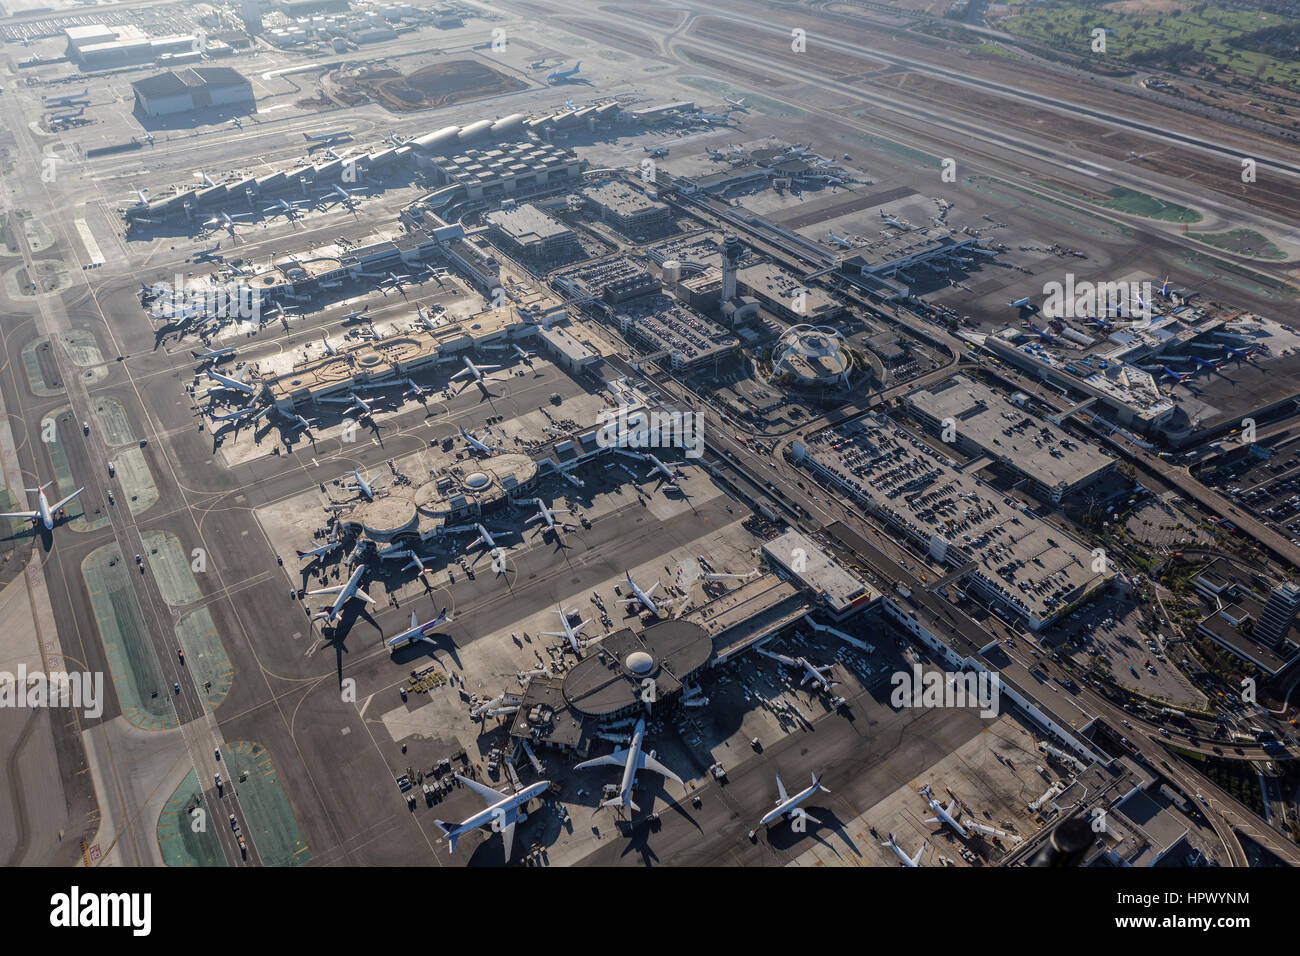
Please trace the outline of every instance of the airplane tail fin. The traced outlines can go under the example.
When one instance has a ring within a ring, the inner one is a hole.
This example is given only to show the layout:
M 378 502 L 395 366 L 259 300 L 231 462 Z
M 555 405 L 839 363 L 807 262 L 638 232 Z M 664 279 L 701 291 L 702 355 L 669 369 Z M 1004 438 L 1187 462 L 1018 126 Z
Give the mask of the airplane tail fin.
M 831 793 L 829 789 L 822 785 L 820 776 L 819 778 L 814 772 L 812 775 L 811 773 L 812 784 L 822 792 Z
M 456 845 L 459 836 L 453 833 L 454 828 L 450 825 L 439 819 L 435 819 L 434 822 L 442 831 L 448 840 L 449 852 L 454 853 Z

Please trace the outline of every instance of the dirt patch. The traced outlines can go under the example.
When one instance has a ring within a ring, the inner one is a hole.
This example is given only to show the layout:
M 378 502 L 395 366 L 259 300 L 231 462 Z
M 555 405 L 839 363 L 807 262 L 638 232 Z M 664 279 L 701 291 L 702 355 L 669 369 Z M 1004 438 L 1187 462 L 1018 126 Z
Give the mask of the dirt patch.
M 692 24 L 690 35 L 754 52 L 771 55 L 787 65 L 796 65 L 806 69 L 810 64 L 820 74 L 836 78 L 879 70 L 885 65 L 878 61 L 818 46 L 814 37 L 810 37 L 807 57 L 803 59 L 792 51 L 790 37 L 756 29 L 731 21 L 722 20 L 715 17 L 701 17 Z
M 440 107 L 528 88 L 526 83 L 497 71 L 477 60 L 467 59 L 434 64 L 405 75 L 392 70 L 374 71 L 343 86 L 342 92 L 364 91 L 373 100 L 393 112 L 410 112 Z

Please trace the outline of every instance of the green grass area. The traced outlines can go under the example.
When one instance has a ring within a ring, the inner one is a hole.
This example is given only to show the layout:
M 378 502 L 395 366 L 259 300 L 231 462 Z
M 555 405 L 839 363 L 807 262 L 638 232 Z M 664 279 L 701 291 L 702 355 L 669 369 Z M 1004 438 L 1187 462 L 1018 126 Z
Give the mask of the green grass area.
M 176 535 L 165 531 L 148 531 L 141 534 L 145 550 L 144 554 L 164 600 L 173 607 L 191 604 L 199 600 L 202 595 L 191 566 L 191 555 L 185 549 Z
M 135 584 L 131 576 L 138 573 L 133 564 L 125 560 L 117 543 L 111 543 L 95 550 L 84 559 L 81 569 L 124 719 L 145 730 L 171 729 L 177 726 L 175 709 L 169 699 L 172 694 L 172 682 L 165 677 L 150 640 L 148 627 L 135 595 Z
M 40 369 L 37 353 L 41 346 L 45 345 L 47 340 L 42 338 L 27 344 L 22 351 L 22 358 L 30 389 L 35 395 L 43 397 L 53 397 L 64 393 L 65 389 L 61 386 L 57 388 L 50 388 L 45 384 L 44 377 Z
M 201 608 L 182 617 L 177 623 L 175 629 L 179 643 L 185 654 L 185 664 L 209 711 L 213 710 L 224 701 L 233 683 L 233 665 L 225 649 L 208 609 Z
M 1118 187 L 1107 191 L 1110 199 L 1100 204 L 1104 208 L 1139 216 L 1164 221 L 1184 223 L 1198 222 L 1203 218 L 1201 214 L 1190 208 L 1167 202 L 1141 192 L 1122 187 Z
M 1043 6 L 1016 12 L 994 24 L 1012 34 L 1044 47 L 1089 56 L 1095 60 L 1138 68 L 1156 66 L 1178 69 L 1202 65 L 1236 74 L 1242 78 L 1300 90 L 1300 60 L 1291 41 L 1298 22 L 1275 14 L 1199 3 L 1151 13 L 1128 13 L 1070 2 L 1049 2 Z M 1106 29 L 1104 53 L 1093 52 L 1093 29 Z
M 143 451 L 137 445 L 124 449 L 113 461 L 119 483 L 132 515 L 140 514 L 157 501 L 160 496 Z
M 1019 61 L 1023 59 L 998 45 L 990 43 L 982 43 L 974 48 L 977 52 L 981 52 L 1011 60 Z
M 41 437 L 52 433 L 56 439 L 45 443 L 55 472 L 57 493 L 48 495 L 51 504 L 78 490 L 59 437 L 64 429 L 77 427 L 68 417 L 70 406 L 63 406 L 44 416 L 41 423 Z M 108 526 L 111 521 L 105 512 L 97 516 L 85 512 L 80 496 L 64 507 L 68 527 L 77 532 L 91 532 Z
M 218 812 L 204 806 L 196 772 L 192 769 L 165 804 L 156 826 L 157 839 L 166 865 L 182 867 L 189 866 L 205 867 L 226 866 L 224 856 L 213 828 L 227 823 Z M 196 809 L 204 812 L 199 818 L 192 814 Z
M 94 411 L 100 432 L 106 444 L 114 446 L 134 443 L 136 438 L 130 419 L 121 401 L 111 395 L 96 399 L 94 406 Z
M 1247 229 L 1239 229 L 1221 233 L 1188 233 L 1193 239 L 1223 250 L 1258 258 L 1280 260 L 1285 258 L 1285 253 L 1260 233 Z
M 310 852 L 279 780 L 269 753 L 261 744 L 248 741 L 228 742 L 222 749 L 223 760 L 228 766 L 235 791 L 246 816 L 242 824 L 248 838 L 252 840 L 262 864 L 268 866 L 299 866 L 310 861 Z

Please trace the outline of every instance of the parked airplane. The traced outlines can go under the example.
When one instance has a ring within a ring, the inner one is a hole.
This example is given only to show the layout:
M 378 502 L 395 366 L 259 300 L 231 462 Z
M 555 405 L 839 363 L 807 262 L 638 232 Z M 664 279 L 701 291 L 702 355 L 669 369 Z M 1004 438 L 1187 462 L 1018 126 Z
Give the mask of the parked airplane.
M 669 153 L 669 147 L 663 146 L 652 147 L 646 146 L 642 148 L 644 152 L 649 153 L 652 158 L 667 156 Z
M 222 261 L 223 257 L 218 254 L 220 249 L 220 242 L 215 245 L 198 251 L 192 257 L 195 262 L 202 262 L 212 260 Z
M 37 507 L 35 511 L 3 513 L 0 517 L 17 518 L 22 518 L 30 521 L 33 525 L 40 524 L 48 531 L 52 531 L 56 520 L 61 514 L 66 505 L 78 496 L 84 491 L 84 486 L 51 506 L 43 490 L 55 482 L 51 481 L 37 488 L 25 488 L 24 492 L 37 494 Z
M 134 190 L 135 196 L 135 200 L 123 200 L 133 207 L 148 206 L 147 189 L 138 189 Z
M 367 502 L 373 502 L 376 497 L 376 493 L 379 489 L 378 481 L 373 482 L 368 482 L 358 470 L 353 470 L 352 475 L 356 480 L 356 484 L 352 485 L 342 485 L 343 490 L 350 491 L 357 491 Z
M 513 348 L 518 358 L 526 363 L 531 364 L 531 359 L 533 358 L 533 354 L 514 344 Z
M 1036 327 L 1032 321 L 1026 323 L 1027 332 L 1047 342 L 1054 342 L 1054 336 Z
M 1086 321 L 1098 329 L 1104 332 L 1110 332 L 1113 328 L 1113 324 L 1098 317 L 1087 317 Z
M 727 159 L 727 154 L 722 151 L 713 149 L 705 146 L 705 151 L 708 156 L 713 159 L 718 160 Z
M 1029 305 L 1032 299 L 1032 296 L 1028 296 L 1008 302 L 1008 306 L 1015 309 L 1022 309 Z
M 327 355 L 332 356 L 336 356 L 340 354 L 338 348 L 331 344 L 327 336 L 322 333 L 322 342 Z
M 767 826 L 786 817 L 791 819 L 802 818 L 819 825 L 819 820 L 813 817 L 800 807 L 801 803 L 818 791 L 830 793 L 822 784 L 814 772 L 811 776 L 812 783 L 809 787 L 792 796 L 788 795 L 778 773 L 776 780 L 778 795 L 775 808 L 766 814 L 759 822 L 759 826 Z
M 255 390 L 254 386 L 241 380 L 242 376 L 247 373 L 247 368 L 240 372 L 239 378 L 222 375 L 207 367 L 204 372 L 208 378 L 218 383 L 218 385 L 226 389 L 235 391 L 245 394 L 252 394 Z
M 510 861 L 516 824 L 527 819 L 527 814 L 519 809 L 535 797 L 541 796 L 550 786 L 550 781 L 541 780 L 512 795 L 497 791 L 477 781 L 455 774 L 456 778 L 466 787 L 478 795 L 487 805 L 485 809 L 454 826 L 437 819 L 433 822 L 442 830 L 447 839 L 450 852 L 454 852 L 457 841 L 464 834 L 485 825 L 502 834 L 506 863 Z
M 553 517 L 558 514 L 571 514 L 570 510 L 566 509 L 549 509 L 540 498 L 533 498 L 532 503 L 539 509 L 539 513 L 527 519 L 525 523 L 527 525 L 537 521 L 544 521 L 547 529 L 554 531 L 558 528 Z
M 749 109 L 744 104 L 744 97 L 733 100 L 723 94 L 724 102 L 730 110 L 737 110 L 745 113 L 749 113 Z
M 1256 349 L 1242 350 L 1223 344 L 1222 347 L 1227 354 L 1239 360 L 1250 360 L 1255 353 Z
M 560 616 L 563 632 L 540 632 L 543 636 L 566 637 L 575 653 L 580 653 L 579 636 L 583 627 L 590 623 L 589 619 L 580 621 L 578 625 L 570 625 L 569 615 L 576 612 L 571 609 L 566 609 L 557 603 L 555 612 Z
M 295 201 L 291 202 L 281 198 L 272 205 L 263 209 L 263 214 L 272 213 L 282 213 L 293 219 L 300 214 L 297 207 L 303 205 L 310 205 L 305 201 Z
M 423 398 L 429 390 L 419 385 L 413 379 L 409 378 L 404 379 L 409 387 L 403 393 L 403 397 L 409 397 L 413 396 L 419 398 Z
M 379 330 L 374 324 L 372 319 L 368 324 L 369 332 L 366 334 L 374 341 L 381 341 L 386 337 L 387 333 Z
M 579 73 L 580 69 L 580 60 L 574 67 L 568 70 L 558 70 L 551 73 L 546 78 L 548 83 L 559 81 L 566 81 Z
M 322 557 L 342 546 L 342 541 L 338 540 L 334 540 L 320 547 L 305 551 L 301 550 L 296 550 L 295 552 L 298 558 L 302 560 L 311 558 Z
M 198 170 L 193 174 L 207 187 L 213 187 L 217 185 L 203 170 Z
M 481 546 L 491 552 L 497 552 L 503 549 L 497 544 L 491 532 L 480 523 L 475 523 L 474 527 L 477 531 L 479 536 L 466 547 L 471 548 Z M 504 534 L 509 532 L 498 531 L 497 534 Z
M 434 331 L 437 327 L 432 318 L 426 314 L 421 306 L 417 305 L 417 323 L 428 331 Z
M 828 231 L 828 239 L 832 242 L 843 248 L 853 248 L 853 243 L 849 240 L 845 238 L 837 236 L 833 231 Z
M 447 613 L 447 608 L 443 607 L 436 618 L 423 624 L 417 623 L 417 612 L 413 609 L 411 613 L 410 628 L 384 642 L 387 648 L 394 650 L 403 645 L 419 642 L 434 643 L 429 637 L 430 632 L 438 626 L 451 620 Z
M 1176 383 L 1183 383 L 1192 377 L 1192 373 L 1179 373 L 1171 369 L 1167 366 L 1161 366 L 1162 373 L 1161 378 L 1170 378 Z
M 1207 368 L 1213 371 L 1218 371 L 1221 367 L 1221 363 L 1208 360 L 1193 355 L 1189 358 L 1200 368 Z
M 313 145 L 309 146 L 309 151 L 318 148 L 326 148 L 337 142 L 350 141 L 352 137 L 349 130 L 340 130 L 317 134 L 303 133 L 305 140 Z
M 914 868 L 922 866 L 920 861 L 928 843 L 923 843 L 922 847 L 918 850 L 914 857 L 909 858 L 898 845 L 893 834 L 889 833 L 889 841 L 880 845 L 890 847 L 895 853 L 905 867 Z
M 653 752 L 647 754 L 642 749 L 645 733 L 645 718 L 639 718 L 627 748 L 617 748 L 612 754 L 576 764 L 574 770 L 600 766 L 623 766 L 623 774 L 616 796 L 601 802 L 601 807 L 618 806 L 636 811 L 640 808 L 633 802 L 631 796 L 637 772 L 646 769 L 682 784 L 682 779 L 657 760 Z
M 664 463 L 652 453 L 646 453 L 642 458 L 653 466 L 645 476 L 647 478 L 659 474 L 661 483 L 676 486 L 679 477 L 672 470 L 670 466 L 681 465 L 681 462 Z
M 225 228 L 233 237 L 235 233 L 236 220 L 250 218 L 252 214 L 246 214 L 240 213 L 232 215 L 223 210 L 210 219 L 204 222 L 204 226 L 210 228 Z
M 236 353 L 234 347 L 228 347 L 200 353 L 196 351 L 190 350 L 195 361 L 206 364 L 214 364 L 218 363 L 225 358 L 233 356 Z
M 632 604 L 639 603 L 654 615 L 658 615 L 659 609 L 651 597 L 661 582 L 657 580 L 649 589 L 643 591 L 632 579 L 629 571 L 625 571 L 626 581 L 633 593 L 633 598 L 621 599 L 616 603 L 625 604 Z
M 949 806 L 944 808 L 932 795 L 930 786 L 926 785 L 919 793 L 927 799 L 930 809 L 936 813 L 936 817 L 929 818 L 924 822 L 931 823 L 944 823 L 951 827 L 963 838 L 969 838 L 970 834 L 951 814 L 958 802 L 954 799 L 950 800 Z
M 478 366 L 467 356 L 462 357 L 465 368 L 449 377 L 454 380 L 468 375 L 468 380 L 464 384 L 468 386 L 471 382 L 485 388 L 484 374 L 498 370 L 501 366 Z
M 309 431 L 315 427 L 316 421 L 313 419 L 309 420 L 299 414 L 293 417 L 290 431 L 294 432 L 302 430 Z
M 322 196 L 321 201 L 340 202 L 349 209 L 353 209 L 357 198 L 354 194 L 360 191 L 360 187 L 350 190 L 336 184 L 332 184 L 329 190 Z
M 355 597 L 372 604 L 376 602 L 363 590 L 359 586 L 362 578 L 367 572 L 369 568 L 365 565 L 361 565 L 353 572 L 348 581 L 344 584 L 332 587 L 308 591 L 307 595 L 328 594 L 337 594 L 335 601 L 330 606 L 322 606 L 319 612 L 313 616 L 313 620 L 325 620 L 334 621 L 348 601 Z
M 89 87 L 87 86 L 81 94 L 68 94 L 57 96 L 51 96 L 43 97 L 42 103 L 47 107 L 55 107 L 75 105 L 83 100 L 88 102 L 89 94 Z
M 742 147 L 731 143 L 727 143 L 728 147 L 734 154 L 744 155 L 746 151 Z
M 62 122 L 81 117 L 84 113 L 85 107 L 84 105 L 75 110 L 51 115 L 50 122 Z
M 489 456 L 494 454 L 494 449 L 478 439 L 470 432 L 460 426 L 459 431 L 462 438 L 473 452 L 480 454 Z

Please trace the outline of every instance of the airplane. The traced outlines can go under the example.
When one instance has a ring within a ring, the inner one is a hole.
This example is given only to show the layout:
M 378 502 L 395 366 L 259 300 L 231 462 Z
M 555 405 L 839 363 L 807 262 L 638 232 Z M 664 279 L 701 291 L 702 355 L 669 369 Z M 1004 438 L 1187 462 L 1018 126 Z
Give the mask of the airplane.
M 428 636 L 432 629 L 451 620 L 447 613 L 447 608 L 443 607 L 436 618 L 423 624 L 417 623 L 417 612 L 413 609 L 411 615 L 411 621 L 409 629 L 385 641 L 385 646 L 393 650 L 405 644 L 420 642 L 433 643 Z
M 200 179 L 204 186 L 209 187 L 213 187 L 217 185 L 203 170 L 197 170 L 194 174 L 196 178 Z
M 307 595 L 328 594 L 338 594 L 332 605 L 322 607 L 319 613 L 313 616 L 313 620 L 324 620 L 334 621 L 348 601 L 354 597 L 358 597 L 370 604 L 376 603 L 359 585 L 362 578 L 368 571 L 367 565 L 361 565 L 352 574 L 346 583 L 332 587 L 308 591 Z
M 719 114 L 711 113 L 699 110 L 696 110 L 685 115 L 686 119 L 692 121 L 699 121 L 711 123 L 722 123 L 731 121 L 730 114 Z
M 556 81 L 565 81 L 572 77 L 576 76 L 580 70 L 580 60 L 572 69 L 563 71 L 559 70 L 550 73 L 546 78 L 548 83 Z
M 306 551 L 300 550 L 295 551 L 297 557 L 301 560 L 323 556 L 342 546 L 343 541 L 336 540 L 328 543 L 320 547 Z
M 71 111 L 50 115 L 50 122 L 61 121 L 65 121 L 80 117 L 84 114 L 85 106 L 83 105 L 75 111 Z
M 804 668 L 805 674 L 800 686 L 806 685 L 810 680 L 819 684 L 824 690 L 828 691 L 839 682 L 827 678 L 826 673 L 833 669 L 832 665 L 815 666 L 803 657 L 796 658 L 796 663 Z
M 518 810 L 532 799 L 546 792 L 551 785 L 549 780 L 541 780 L 512 795 L 497 791 L 477 781 L 455 774 L 456 778 L 465 786 L 477 794 L 487 805 L 485 809 L 454 826 L 437 819 L 433 821 L 443 832 L 448 842 L 450 852 L 454 853 L 456 843 L 461 836 L 482 826 L 488 825 L 502 834 L 506 863 L 510 861 L 516 824 L 527 819 L 527 813 Z
M 1255 352 L 1255 349 L 1243 350 L 1232 347 L 1222 343 L 1223 350 L 1229 355 L 1241 360 L 1250 360 Z
M 583 619 L 578 625 L 570 625 L 569 618 L 570 612 L 557 603 L 556 610 L 560 617 L 563 628 L 563 632 L 541 632 L 542 636 L 566 637 L 570 643 L 575 653 L 580 653 L 580 646 L 578 640 L 581 629 L 591 622 Z
M 529 63 L 528 68 L 531 69 L 539 69 L 544 68 L 545 64 L 545 59 L 540 60 L 536 60 Z
M 788 795 L 778 774 L 776 778 L 778 797 L 775 808 L 767 813 L 759 822 L 759 826 L 767 826 L 788 816 L 791 819 L 802 818 L 819 825 L 819 820 L 813 817 L 800 807 L 800 803 L 818 791 L 830 793 L 822 784 L 814 772 L 811 776 L 812 783 L 809 787 L 792 796 Z
M 368 323 L 369 331 L 369 337 L 375 341 L 380 341 L 384 339 L 387 333 L 379 331 L 374 324 L 373 319 Z
M 198 251 L 191 256 L 195 262 L 214 260 L 220 261 L 224 258 L 218 254 L 220 247 L 220 242 L 215 245 Z
M 729 110 L 734 110 L 749 113 L 749 109 L 744 104 L 744 97 L 733 100 L 723 94 L 723 100 Z
M 327 148 L 337 142 L 350 141 L 352 137 L 349 130 L 341 130 L 317 134 L 303 134 L 306 141 L 312 145 L 308 146 L 309 151 L 319 148 Z
M 914 857 L 909 858 L 898 845 L 893 834 L 889 833 L 889 841 L 880 845 L 887 846 L 893 850 L 905 867 L 914 868 L 922 866 L 920 861 L 928 843 L 924 843 Z
M 360 417 L 364 418 L 373 417 L 373 409 L 368 403 L 354 392 L 349 390 L 346 398 L 330 397 L 323 397 L 318 401 L 326 403 L 339 403 L 347 405 L 342 414 L 347 415 L 355 410 L 361 413 Z
M 255 390 L 254 386 L 244 382 L 237 378 L 223 375 L 208 368 L 204 370 L 207 377 L 227 389 L 251 395 Z M 248 370 L 240 373 L 241 377 Z
M 560 514 L 571 514 L 570 510 L 566 509 L 549 509 L 540 498 L 535 498 L 531 501 L 539 510 L 538 514 L 531 517 L 524 524 L 531 524 L 536 521 L 544 521 L 547 529 L 555 531 L 557 527 L 553 516 Z
M 58 96 L 51 96 L 43 97 L 42 102 L 47 107 L 71 106 L 76 104 L 81 101 L 88 101 L 89 93 L 89 87 L 87 86 L 82 94 L 69 94 Z
M 645 476 L 647 478 L 659 473 L 661 482 L 675 487 L 679 477 L 668 466 L 681 464 L 681 462 L 671 462 L 666 464 L 652 454 L 647 453 L 642 458 L 653 466 Z
M 421 306 L 417 305 L 417 321 L 425 330 L 433 332 L 437 327 L 432 318 L 425 313 Z
M 205 221 L 204 226 L 211 228 L 219 227 L 224 228 L 233 236 L 235 235 L 235 220 L 249 218 L 249 214 L 236 214 L 232 216 L 223 210 L 211 219 Z
M 1022 309 L 1029 305 L 1032 299 L 1032 296 L 1028 296 L 1008 302 L 1008 306 L 1015 309 Z
M 310 420 L 299 414 L 292 419 L 293 423 L 291 427 L 291 431 L 307 430 L 309 431 L 315 426 L 316 422 L 314 419 Z
M 409 283 L 409 277 L 404 276 L 400 276 L 390 271 L 383 277 L 378 285 L 381 290 L 389 288 L 395 288 L 405 296 L 404 290 L 404 286 Z
M 1200 368 L 1207 368 L 1217 372 L 1221 367 L 1221 363 L 1208 360 L 1193 355 L 1189 358 Z
M 741 147 L 735 144 L 727 143 L 728 147 L 733 153 L 741 155 L 745 155 L 745 150 Z
M 191 354 L 196 362 L 215 364 L 223 359 L 234 355 L 236 350 L 232 347 L 227 347 L 201 353 L 196 351 L 191 350 Z
M 637 772 L 645 768 L 682 784 L 682 780 L 674 773 L 656 759 L 653 753 L 646 754 L 642 749 L 645 733 L 645 718 L 639 718 L 627 748 L 617 748 L 612 754 L 577 764 L 575 770 L 599 766 L 622 765 L 624 770 L 617 794 L 613 798 L 600 802 L 602 807 L 617 806 L 638 811 L 639 807 L 632 801 L 631 796 Z
M 919 793 L 926 798 L 930 808 L 938 816 L 927 819 L 925 823 L 945 823 L 951 827 L 963 838 L 969 838 L 970 833 L 950 815 L 958 803 L 954 797 L 947 808 L 943 807 L 931 794 L 931 789 L 927 784 Z
M 649 153 L 652 158 L 665 156 L 669 154 L 669 147 L 664 146 L 650 147 L 646 146 L 642 148 L 644 152 Z
M 1165 298 L 1170 298 L 1175 292 L 1174 290 L 1170 290 L 1169 285 L 1169 279 L 1168 274 L 1163 281 L 1161 286 L 1158 291 L 1158 294 Z
M 497 552 L 503 549 L 496 543 L 492 534 L 480 523 L 475 523 L 474 527 L 478 532 L 479 536 L 466 547 L 471 548 L 481 546 L 492 552 Z
M 242 130 L 243 126 L 242 121 L 239 117 L 233 117 L 231 120 L 231 124 L 238 129 Z
M 35 525 L 39 522 L 48 532 L 53 530 L 56 518 L 63 510 L 65 506 L 84 491 L 84 486 L 51 506 L 43 490 L 55 482 L 51 481 L 37 488 L 25 488 L 24 492 L 37 494 L 37 508 L 33 511 L 25 512 L 3 513 L 0 517 L 23 518 Z
M 369 311 L 369 305 L 361 309 L 350 312 L 341 317 L 342 322 L 346 323 L 360 319 L 363 315 Z
M 721 160 L 727 158 L 727 154 L 722 151 L 713 149 L 705 146 L 705 153 L 711 158 L 717 160 Z
M 1104 332 L 1108 332 L 1114 328 L 1112 324 L 1098 317 L 1087 317 L 1086 321 L 1098 329 Z
M 527 363 L 529 363 L 533 357 L 533 353 L 528 352 L 517 345 L 513 346 L 518 358 Z
M 472 433 L 467 431 L 461 426 L 459 430 L 461 436 L 473 452 L 485 455 L 492 455 L 496 452 L 491 447 L 474 437 Z
M 465 368 L 451 376 L 452 381 L 465 376 L 469 376 L 465 384 L 476 383 L 481 387 L 485 387 L 484 374 L 498 370 L 501 366 L 478 366 L 467 356 L 462 356 Z
M 828 239 L 843 248 L 853 248 L 853 243 L 847 239 L 838 236 L 831 231 L 828 231 Z
M 1173 379 L 1176 384 L 1184 382 L 1193 377 L 1193 373 L 1179 373 L 1171 369 L 1167 366 L 1161 366 L 1162 373 L 1161 378 L 1168 378 Z
M 307 205 L 306 201 L 297 201 L 291 202 L 282 198 L 274 204 L 263 209 L 263 214 L 272 213 L 283 213 L 291 218 L 291 219 L 299 215 L 297 207 L 301 205 Z
M 387 140 L 395 147 L 401 148 L 414 140 L 409 137 L 404 138 L 395 133 L 391 133 Z
M 639 603 L 654 615 L 659 615 L 659 610 L 652 598 L 653 593 L 661 582 L 657 580 L 648 590 L 642 590 L 632 579 L 629 571 L 625 571 L 626 581 L 633 593 L 634 597 L 626 599 L 621 599 L 616 603 L 625 604 L 634 604 Z
M 379 489 L 378 482 L 371 483 L 367 481 L 358 470 L 354 470 L 352 474 L 356 479 L 357 484 L 341 486 L 348 491 L 357 491 L 368 501 L 373 502 L 376 497 L 376 493 Z
M 564 103 L 566 109 L 571 112 L 577 112 L 579 108 L 573 103 L 571 99 L 566 99 L 565 104 Z
M 1031 322 L 1026 322 L 1027 331 L 1045 341 L 1050 342 L 1054 341 L 1054 337 L 1050 334 L 1038 328 Z
M 322 334 L 322 342 L 327 355 L 336 356 L 340 354 L 338 348 L 330 343 L 326 335 Z
M 403 397 L 407 397 L 414 396 L 422 399 L 429 390 L 420 386 L 412 379 L 408 377 L 405 380 L 409 387 L 406 391 L 403 392 Z
M 361 190 L 357 189 L 350 190 L 334 183 L 325 193 L 322 197 L 321 202 L 328 201 L 339 202 L 351 209 L 354 207 L 357 198 L 352 194 Z

